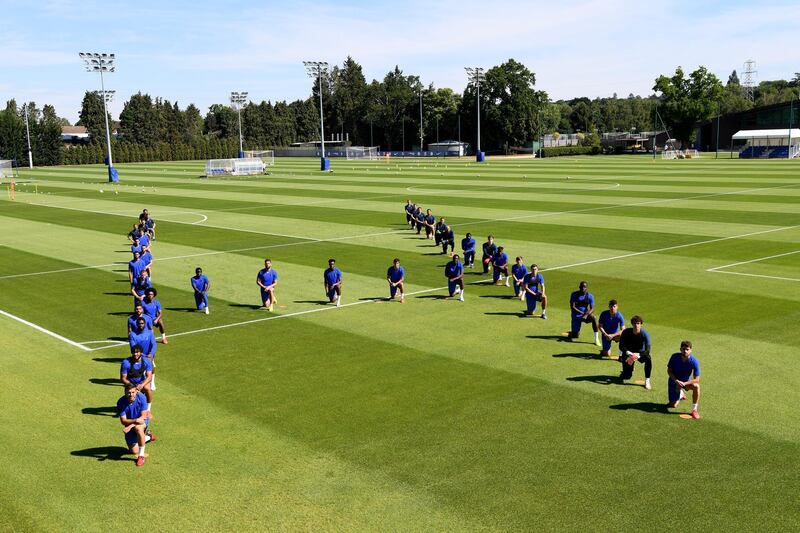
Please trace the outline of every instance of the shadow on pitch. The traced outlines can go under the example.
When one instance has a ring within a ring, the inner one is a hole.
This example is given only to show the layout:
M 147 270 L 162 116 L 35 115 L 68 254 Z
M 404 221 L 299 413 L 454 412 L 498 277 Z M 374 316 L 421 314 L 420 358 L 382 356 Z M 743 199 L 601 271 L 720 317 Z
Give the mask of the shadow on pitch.
M 248 309 L 257 310 L 262 308 L 262 305 L 254 304 L 245 304 L 232 303 L 228 304 L 229 307 L 242 308 Z
M 601 385 L 612 385 L 629 386 L 642 387 L 632 382 L 623 380 L 617 376 L 601 375 L 589 375 L 587 376 L 576 376 L 565 378 L 569 381 L 576 382 L 589 382 Z
M 135 458 L 131 455 L 126 457 L 129 453 L 128 449 L 120 446 L 106 446 L 102 447 L 89 448 L 70 452 L 70 455 L 80 457 L 94 458 L 100 461 L 110 460 L 117 461 L 135 461 Z
M 552 358 L 565 358 L 569 357 L 590 360 L 600 360 L 608 358 L 602 357 L 595 353 L 575 352 L 569 352 L 567 353 L 560 353 L 552 354 Z
M 107 295 L 122 296 L 126 296 L 130 297 L 132 296 L 130 292 L 105 292 L 102 294 Z
M 665 403 L 647 402 L 636 402 L 634 403 L 620 404 L 610 405 L 609 408 L 615 410 L 627 411 L 630 410 L 636 410 L 648 413 L 673 414 L 679 414 L 676 412 L 670 411 Z
M 94 384 L 102 385 L 115 386 L 122 386 L 122 384 L 118 378 L 90 378 L 89 381 Z
M 194 307 L 167 307 L 166 310 L 174 311 L 179 312 L 194 312 L 199 311 Z
M 304 304 L 314 304 L 323 306 L 332 303 L 327 300 L 295 300 L 297 301 L 293 301 L 293 303 Z
M 480 298 L 487 298 L 502 299 L 506 300 L 513 299 L 519 300 L 519 298 L 513 295 L 506 294 L 504 295 L 495 295 L 491 294 L 489 295 L 481 295 Z
M 115 406 L 109 406 L 107 407 L 87 407 L 82 409 L 81 412 L 84 414 L 102 416 L 116 417 L 117 413 Z
M 92 359 L 93 361 L 110 363 L 116 364 L 120 364 L 123 360 L 123 358 L 111 357 L 106 358 L 102 358 L 98 357 L 99 358 L 94 358 Z
M 423 295 L 415 296 L 415 298 L 422 299 L 427 299 L 444 300 L 449 298 L 449 296 L 445 294 L 430 294 L 426 295 Z
M 129 316 L 133 313 L 130 311 L 121 311 L 119 312 L 109 312 L 106 314 L 113 316 Z
M 527 318 L 527 314 L 526 316 L 524 312 L 487 312 L 483 313 L 486 315 L 497 316 L 514 316 L 520 318 Z

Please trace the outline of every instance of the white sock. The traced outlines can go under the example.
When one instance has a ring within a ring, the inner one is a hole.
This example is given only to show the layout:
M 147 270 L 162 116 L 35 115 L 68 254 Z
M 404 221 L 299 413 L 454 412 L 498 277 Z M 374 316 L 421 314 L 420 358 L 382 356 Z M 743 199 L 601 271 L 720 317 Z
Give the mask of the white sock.
M 646 378 L 645 380 L 645 384 L 648 384 L 649 386 L 650 382 L 650 378 Z
M 139 449 L 139 453 L 138 456 L 140 457 L 144 457 L 145 455 L 145 445 L 141 445 Z
M 151 384 L 151 390 L 155 390 L 156 386 L 155 385 L 155 375 L 152 375 Z
M 403 300 L 404 298 L 404 293 L 401 292 L 400 295 L 400 299 Z
M 460 301 L 464 301 L 464 293 L 463 290 L 460 294 L 460 298 L 459 296 Z
M 151 438 L 151 435 L 147 434 L 145 436 L 145 443 L 150 442 Z
M 697 403 L 693 403 L 692 406 L 692 411 L 697 411 L 698 404 Z
M 147 410 L 150 411 L 151 409 L 151 403 L 147 403 Z

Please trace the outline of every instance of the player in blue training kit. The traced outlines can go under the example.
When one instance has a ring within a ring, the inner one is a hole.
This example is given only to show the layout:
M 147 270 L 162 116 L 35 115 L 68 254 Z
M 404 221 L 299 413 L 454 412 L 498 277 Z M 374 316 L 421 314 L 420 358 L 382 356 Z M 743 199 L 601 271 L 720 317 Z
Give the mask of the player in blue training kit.
M 158 328 L 161 334 L 161 342 L 164 344 L 169 344 L 166 337 L 163 316 L 163 309 L 161 303 L 155 298 L 157 295 L 157 291 L 153 286 L 145 290 L 145 297 L 141 302 L 145 313 L 151 317 L 153 321 L 153 326 Z
M 127 332 L 129 334 L 137 328 L 137 321 L 140 317 L 145 321 L 145 325 L 147 329 L 152 330 L 153 323 L 152 318 L 145 314 L 141 302 L 138 302 L 134 307 L 134 313 L 129 316 L 127 323 L 128 327 Z
M 150 245 L 150 238 L 149 234 L 146 229 L 142 228 L 140 231 L 139 241 L 140 245 L 143 249 L 149 249 Z
M 152 269 L 153 257 L 149 249 L 143 249 L 143 250 L 140 256 L 140 261 L 145 265 L 144 269 L 148 276 L 152 277 Z
M 569 339 L 577 339 L 579 335 L 582 323 L 591 323 L 595 336 L 595 343 L 598 347 L 601 345 L 597 320 L 593 312 L 595 303 L 594 296 L 588 290 L 588 283 L 582 280 L 579 285 L 579 290 L 572 293 L 570 297 L 571 321 L 571 328 L 569 334 Z
M 459 293 L 459 300 L 463 302 L 464 300 L 464 286 L 463 279 L 464 269 L 458 254 L 454 254 L 450 262 L 445 265 L 444 272 L 447 279 L 449 296 L 452 297 Z
M 471 233 L 467 232 L 465 238 L 461 240 L 461 245 L 464 256 L 464 265 L 472 269 L 474 265 L 474 261 L 476 250 L 476 240 L 472 237 Z
M 128 233 L 127 238 L 133 243 L 134 241 L 138 241 L 139 235 L 140 235 L 139 230 L 139 225 L 137 224 L 133 224 L 132 230 Z
M 205 314 L 209 314 L 208 292 L 210 288 L 210 281 L 207 276 L 203 273 L 202 268 L 197 267 L 194 276 L 190 278 L 190 283 L 192 287 L 197 311 L 204 311 Z
M 387 280 L 389 284 L 390 299 L 394 299 L 396 294 L 399 292 L 399 299 L 400 303 L 405 303 L 404 296 L 404 282 L 405 270 L 400 264 L 399 258 L 395 258 L 391 267 L 387 271 Z
M 431 210 L 428 209 L 425 216 L 424 220 L 424 224 L 426 236 L 427 239 L 433 239 L 435 223 L 436 219 Z
M 131 293 L 134 298 L 133 303 L 134 307 L 143 300 L 147 289 L 152 287 L 151 281 L 147 274 L 146 270 L 142 270 L 137 278 L 135 278 L 131 284 Z
M 505 285 L 509 287 L 508 264 L 508 255 L 504 252 L 504 248 L 502 246 L 497 248 L 497 251 L 492 258 L 493 274 L 493 280 L 495 284 L 499 284 L 505 274 Z
M 128 264 L 129 281 L 132 285 L 135 279 L 139 278 L 141 272 L 145 270 L 145 264 L 141 260 L 141 254 L 137 252 L 133 252 L 133 258 Z
M 264 268 L 258 272 L 256 281 L 260 289 L 262 305 L 262 309 L 268 309 L 269 311 L 273 311 L 273 305 L 276 303 L 275 290 L 278 280 L 278 274 L 272 267 L 271 260 L 267 258 L 264 262 Z
M 691 341 L 683 340 L 680 346 L 680 352 L 672 354 L 667 365 L 668 381 L 668 408 L 676 408 L 680 401 L 685 399 L 685 391 L 691 390 L 693 394 L 691 415 L 692 419 L 699 419 L 698 408 L 700 393 L 700 367 L 699 362 L 692 353 L 693 347 Z
M 143 351 L 144 357 L 149 360 L 152 365 L 152 369 L 154 374 L 155 369 L 155 359 L 157 344 L 155 336 L 152 328 L 148 328 L 144 317 L 138 317 L 134 328 L 128 334 L 129 345 L 132 351 L 135 346 L 140 346 Z M 151 390 L 156 390 L 155 376 L 153 375 L 150 384 Z
M 528 272 L 528 268 L 524 265 L 522 256 L 516 256 L 515 263 L 511 268 L 511 275 L 513 279 L 513 287 L 515 295 L 522 300 L 524 297 L 524 288 L 525 278 Z
M 440 241 L 442 245 L 442 254 L 448 254 L 447 249 L 449 245 L 450 250 L 450 254 L 454 254 L 454 247 L 455 235 L 453 230 L 451 226 L 445 224 L 441 236 Z M 444 217 L 442 220 L 444 221 Z
M 652 389 L 650 379 L 652 367 L 652 362 L 650 353 L 651 349 L 651 344 L 649 334 L 642 328 L 643 320 L 640 316 L 636 315 L 631 318 L 631 328 L 627 328 L 620 334 L 619 345 L 620 353 L 619 360 L 622 364 L 622 371 L 619 377 L 623 380 L 631 379 L 636 361 L 644 365 L 645 379 L 645 389 L 649 390 Z
M 326 295 L 331 303 L 335 302 L 337 307 L 341 306 L 342 271 L 335 266 L 335 259 L 330 258 L 328 262 L 328 267 L 324 272 L 323 276 L 324 280 L 324 286 Z
M 413 229 L 415 223 L 411 221 L 414 219 L 412 218 L 415 211 L 416 207 L 409 198 L 405 207 L 406 223 L 410 225 Z
M 135 385 L 138 391 L 143 392 L 147 400 L 147 410 L 151 410 L 152 398 L 150 384 L 152 377 L 152 364 L 149 359 L 143 357 L 143 350 L 141 346 L 135 345 L 132 350 L 132 355 L 122 361 L 120 369 L 120 381 L 125 385 L 131 383 Z
M 130 248 L 132 254 L 136 253 L 138 252 L 141 256 L 142 251 L 142 247 L 139 243 L 138 237 L 138 233 L 137 236 L 133 241 Z
M 531 264 L 529 273 L 526 275 L 523 288 L 526 302 L 526 308 L 525 315 L 532 316 L 536 308 L 537 302 L 541 302 L 542 306 L 541 318 L 547 320 L 546 314 L 547 300 L 545 292 L 545 284 L 543 275 L 539 272 L 539 268 L 537 264 Z
M 482 257 L 483 273 L 487 274 L 491 265 L 492 259 L 497 251 L 497 247 L 494 241 L 494 237 L 491 235 L 489 235 L 486 242 L 482 244 Z
M 423 227 L 425 227 L 425 221 L 426 215 L 422 210 L 420 206 L 417 206 L 416 210 L 413 216 L 414 224 L 416 227 L 416 233 L 419 235 Z
M 622 314 L 618 310 L 618 302 L 612 298 L 608 305 L 609 308 L 601 313 L 598 319 L 598 325 L 601 335 L 601 340 L 602 344 L 600 354 L 601 357 L 611 357 L 612 342 L 619 342 L 619 338 L 622 332 L 625 328 L 625 320 Z
M 130 452 L 137 456 L 136 463 L 137 467 L 143 466 L 145 461 L 145 444 L 156 440 L 154 435 L 148 429 L 150 414 L 147 408 L 147 399 L 132 382 L 125 386 L 125 395 L 118 400 L 116 408 L 117 414 L 124 429 L 125 441 Z

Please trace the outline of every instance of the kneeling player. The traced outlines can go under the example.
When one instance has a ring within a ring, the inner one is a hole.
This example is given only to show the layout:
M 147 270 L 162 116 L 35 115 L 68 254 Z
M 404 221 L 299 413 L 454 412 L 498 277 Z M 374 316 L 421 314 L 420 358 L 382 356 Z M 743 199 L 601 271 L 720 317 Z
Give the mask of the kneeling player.
M 602 343 L 600 357 L 611 357 L 611 347 L 613 342 L 619 342 L 619 338 L 625 327 L 624 317 L 618 310 L 618 302 L 612 299 L 609 302 L 608 310 L 602 312 L 598 320 L 598 325 L 601 335 L 601 341 Z
M 651 346 L 649 334 L 642 327 L 643 319 L 637 315 L 632 317 L 631 322 L 632 328 L 628 328 L 623 331 L 620 336 L 619 343 L 620 355 L 619 360 L 622 364 L 622 371 L 620 375 L 621 379 L 626 380 L 632 377 L 635 362 L 638 361 L 644 365 L 645 379 L 645 389 L 650 390 L 651 388 L 650 378 L 652 367 L 652 362 L 650 354 Z
M 545 284 L 543 276 L 540 272 L 537 264 L 531 264 L 529 273 L 526 275 L 523 288 L 525 296 L 526 308 L 525 315 L 532 316 L 536 308 L 537 302 L 541 302 L 542 306 L 541 318 L 547 320 L 546 314 L 547 300 L 545 292 Z
M 338 308 L 341 304 L 341 296 L 342 272 L 335 265 L 335 259 L 331 258 L 328 262 L 329 266 L 324 272 L 324 282 L 325 292 L 331 303 L 335 302 Z
M 137 467 L 143 466 L 145 459 L 145 443 L 157 440 L 148 429 L 150 414 L 147 408 L 147 401 L 145 395 L 141 393 L 133 383 L 125 385 L 125 395 L 117 401 L 117 414 L 124 429 L 125 441 L 129 451 L 137 456 L 136 463 Z
M 572 293 L 570 297 L 571 319 L 571 327 L 568 338 L 577 339 L 579 335 L 582 323 L 591 323 L 595 336 L 595 345 L 601 346 L 598 326 L 596 317 L 593 313 L 595 301 L 593 296 L 588 290 L 588 283 L 582 280 L 579 284 L 579 290 Z
M 700 393 L 700 369 L 699 362 L 692 354 L 692 343 L 688 340 L 683 340 L 680 346 L 680 352 L 672 354 L 667 365 L 668 381 L 668 407 L 676 408 L 681 400 L 685 399 L 685 391 L 692 390 L 692 406 L 691 415 L 693 419 L 699 419 L 698 408 Z
M 163 316 L 163 309 L 161 303 L 155 298 L 157 295 L 157 290 L 153 287 L 145 289 L 145 297 L 141 302 L 145 313 L 152 318 L 153 326 L 158 328 L 161 334 L 161 342 L 166 345 L 168 342 L 166 337 Z
M 137 345 L 132 348 L 132 355 L 122 360 L 120 371 L 120 381 L 126 386 L 130 383 L 136 386 L 137 390 L 144 393 L 147 400 L 147 410 L 151 410 L 152 398 L 150 384 L 152 377 L 152 365 L 149 359 L 143 357 L 143 350 L 141 346 Z
M 511 268 L 511 272 L 513 279 L 513 287 L 516 298 L 517 296 L 521 301 L 524 297 L 524 287 L 525 278 L 528 272 L 527 268 L 524 264 L 522 256 L 516 256 L 515 263 Z
M 464 270 L 458 254 L 454 254 L 450 262 L 445 265 L 445 275 L 448 281 L 448 289 L 450 297 L 452 297 L 459 293 L 459 300 L 463 302 L 464 300 L 464 287 L 463 278 Z
M 264 268 L 259 271 L 257 275 L 257 284 L 260 288 L 261 299 L 262 303 L 262 309 L 273 310 L 273 306 L 276 300 L 275 295 L 275 290 L 278 280 L 277 272 L 272 267 L 271 259 L 264 259 Z
M 390 295 L 390 299 L 394 299 L 399 290 L 399 299 L 401 303 L 404 303 L 404 276 L 405 272 L 403 267 L 400 264 L 399 258 L 395 258 L 393 261 L 393 265 L 387 270 L 387 280 L 389 284 Z
M 493 274 L 493 280 L 495 284 L 499 284 L 503 279 L 503 275 L 505 275 L 505 285 L 509 287 L 508 256 L 504 251 L 504 247 L 501 246 L 497 248 L 496 252 L 492 258 Z

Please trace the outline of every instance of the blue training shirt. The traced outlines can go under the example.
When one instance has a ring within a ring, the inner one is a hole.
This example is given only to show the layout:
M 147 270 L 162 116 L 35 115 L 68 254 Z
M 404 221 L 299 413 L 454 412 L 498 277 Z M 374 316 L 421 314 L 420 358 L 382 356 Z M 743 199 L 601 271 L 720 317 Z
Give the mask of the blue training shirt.
M 192 287 L 198 291 L 203 292 L 207 291 L 207 288 L 209 281 L 208 277 L 203 273 L 199 278 L 195 276 L 191 276 L 190 281 Z
M 152 372 L 152 364 L 148 358 L 142 357 L 138 363 L 132 363 L 131 358 L 126 358 L 122 361 L 120 369 L 120 374 L 126 376 L 133 383 L 138 384 L 144 382 L 146 372 Z M 129 377 L 128 375 L 133 371 L 142 371 L 142 376 L 139 378 Z
M 162 307 L 158 299 L 154 299 L 150 302 L 147 301 L 147 299 L 143 299 L 141 302 L 145 314 L 146 314 L 155 320 L 155 319 L 162 310 Z
M 405 272 L 404 268 L 401 266 L 397 268 L 391 266 L 387 271 L 387 277 L 394 283 L 398 282 L 404 278 Z
M 444 269 L 445 275 L 448 279 L 456 278 L 463 274 L 463 264 L 459 261 L 451 261 L 446 264 Z
M 465 253 L 468 252 L 475 252 L 476 248 L 476 240 L 471 237 L 462 239 L 461 244 L 462 249 Z
M 589 306 L 594 307 L 594 296 L 590 293 L 583 294 L 579 291 L 574 291 L 570 297 L 570 308 L 574 307 L 582 311 L 580 314 L 576 314 L 574 310 L 572 311 L 573 315 L 578 316 L 582 315 L 586 312 Z
M 692 355 L 684 362 L 681 353 L 674 353 L 670 358 L 667 367 L 672 369 L 674 376 L 681 381 L 688 381 L 691 377 L 692 373 L 694 373 L 694 377 L 700 377 L 700 370 L 699 361 Z
M 135 313 L 128 318 L 128 326 L 132 332 L 133 331 L 137 330 L 137 322 L 139 317 Z M 143 313 L 142 317 L 145 322 L 145 329 L 152 330 L 153 324 L 153 319 L 148 315 Z
M 543 276 L 540 272 L 533 276 L 531 272 L 527 274 L 525 280 L 526 287 L 536 293 L 541 293 L 541 289 L 544 285 L 544 280 Z
M 134 279 L 138 278 L 147 265 L 141 259 L 137 260 L 133 260 L 129 261 L 129 270 L 132 274 Z
M 610 334 L 616 333 L 622 329 L 625 323 L 623 315 L 618 310 L 613 316 L 609 310 L 604 310 L 599 317 L 599 323 L 603 330 Z
M 500 253 L 495 253 L 492 259 L 493 263 L 498 264 L 496 265 L 502 266 L 506 265 L 508 262 L 508 255 L 504 252 Z
M 137 345 L 141 347 L 145 356 L 155 356 L 156 348 L 156 340 L 152 329 L 147 329 L 146 326 L 144 331 L 140 332 L 136 329 L 132 330 L 128 335 L 129 344 L 131 349 Z
M 260 280 L 263 285 L 268 287 L 274 283 L 278 280 L 278 274 L 273 268 L 268 271 L 265 269 L 261 269 L 257 275 L 257 280 Z
M 342 278 L 342 273 L 339 269 L 334 267 L 333 269 L 329 268 L 324 271 L 324 281 L 329 285 L 334 285 L 339 282 Z
M 144 234 L 139 237 L 139 240 L 140 246 L 144 247 L 148 247 L 150 243 L 150 239 L 148 235 Z
M 124 417 L 129 420 L 134 420 L 140 417 L 143 412 L 147 410 L 147 401 L 145 396 L 142 392 L 138 392 L 133 403 L 129 402 L 127 396 L 124 396 L 119 399 L 117 403 L 117 416 L 121 418 Z
M 524 264 L 520 265 L 514 264 L 511 269 L 512 274 L 516 279 L 520 279 L 524 280 L 528 272 L 527 268 Z

